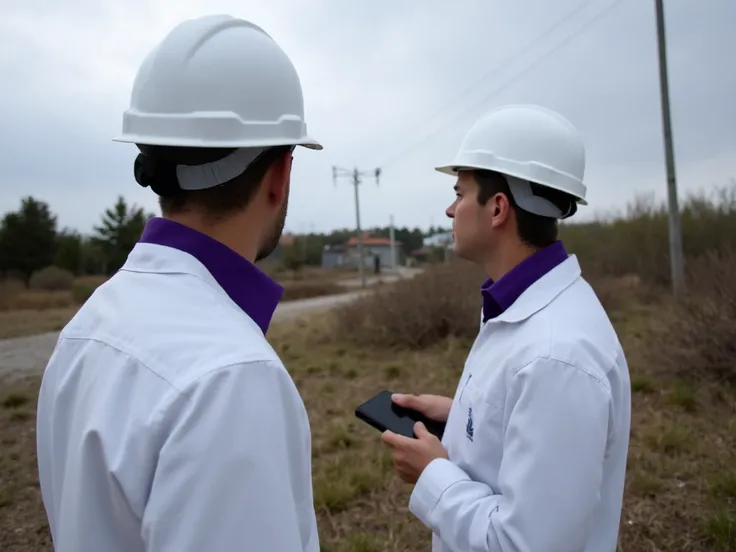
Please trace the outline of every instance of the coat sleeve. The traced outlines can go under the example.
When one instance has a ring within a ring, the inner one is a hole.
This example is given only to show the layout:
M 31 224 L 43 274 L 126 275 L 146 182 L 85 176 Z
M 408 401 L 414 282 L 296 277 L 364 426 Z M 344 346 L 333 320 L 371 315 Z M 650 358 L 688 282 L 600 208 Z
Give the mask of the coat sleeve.
M 162 423 L 164 438 L 142 522 L 142 531 L 146 552 L 229 552 L 237 550 L 268 550 L 288 552 L 318 551 L 318 546 L 311 490 L 309 429 L 303 405 L 287 372 L 276 363 L 250 363 L 219 369 L 211 373 L 174 401 Z
M 420 477 L 410 499 L 410 510 L 455 552 L 583 552 L 590 534 L 592 514 L 599 500 L 607 441 L 611 395 L 608 385 L 580 368 L 553 359 L 537 359 L 514 375 L 507 395 L 508 423 L 505 432 L 497 493 L 484 483 L 474 481 L 459 467 L 444 458 L 433 461 Z M 478 433 L 481 424 L 476 424 L 476 438 L 483 438 Z

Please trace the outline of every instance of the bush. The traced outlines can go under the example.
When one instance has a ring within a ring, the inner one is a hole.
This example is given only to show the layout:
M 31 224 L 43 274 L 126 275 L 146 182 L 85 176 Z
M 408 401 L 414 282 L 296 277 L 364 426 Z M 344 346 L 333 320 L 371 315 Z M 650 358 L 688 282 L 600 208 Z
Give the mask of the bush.
M 650 305 L 661 301 L 663 294 L 663 287 L 642 280 L 637 274 L 631 274 L 615 277 L 598 274 L 590 270 L 583 269 L 582 276 L 593 288 L 603 307 L 610 316 L 617 312 L 622 311 L 634 305 Z
M 25 291 L 25 284 L 20 280 L 6 279 L 8 280 L 0 280 L 0 310 L 6 310 L 10 309 L 16 297 Z
M 339 339 L 344 339 L 359 345 L 382 347 L 403 347 L 417 349 L 426 347 L 450 336 L 473 338 L 477 335 L 480 323 L 481 296 L 478 289 L 484 278 L 482 272 L 474 266 L 464 261 L 455 261 L 447 264 L 429 267 L 426 271 L 410 279 L 400 281 L 388 286 L 383 286 L 366 296 L 336 309 L 334 335 Z
M 30 288 L 38 290 L 53 291 L 71 290 L 74 284 L 74 275 L 68 271 L 54 266 L 50 266 L 34 273 L 30 280 Z
M 616 218 L 587 223 L 568 223 L 561 226 L 560 235 L 569 251 L 578 255 L 586 274 L 601 274 L 611 278 L 636 274 L 646 283 L 661 286 L 669 286 L 670 277 L 667 204 L 640 198 L 628 206 L 626 213 Z M 686 259 L 695 259 L 707 251 L 723 252 L 736 250 L 736 182 L 730 186 L 716 190 L 710 197 L 702 193 L 683 198 L 681 209 L 684 254 Z
M 713 252 L 690 262 L 688 268 L 688 296 L 675 305 L 672 315 L 664 319 L 664 328 L 657 342 L 651 345 L 650 354 L 652 361 L 668 374 L 688 381 L 705 381 L 736 385 L 736 278 L 736 251 L 720 253 Z

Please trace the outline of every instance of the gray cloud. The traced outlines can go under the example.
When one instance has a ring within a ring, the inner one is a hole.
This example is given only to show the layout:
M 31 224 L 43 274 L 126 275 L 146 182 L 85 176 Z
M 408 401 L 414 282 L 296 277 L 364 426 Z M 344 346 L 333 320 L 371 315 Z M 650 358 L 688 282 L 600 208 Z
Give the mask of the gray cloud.
M 532 50 L 524 48 L 582 0 L 532 0 L 500 4 L 474 0 L 461 5 L 435 0 L 420 3 L 319 1 L 307 3 L 284 0 L 276 3 L 208 2 L 69 0 L 63 6 L 13 4 L 0 22 L 0 67 L 5 77 L 0 93 L 0 212 L 16 207 L 21 196 L 30 194 L 47 199 L 64 224 L 87 231 L 119 193 L 154 211 L 154 196 L 134 183 L 130 170 L 135 148 L 110 141 L 119 128 L 137 66 L 150 47 L 181 19 L 205 13 L 226 12 L 252 19 L 270 33 L 292 57 L 302 78 L 310 132 L 326 145 L 324 152 L 297 151 L 288 226 L 295 230 L 354 225 L 352 190 L 346 181 L 332 187 L 331 164 L 369 169 L 382 164 L 385 173 L 380 188 L 367 180 L 360 190 L 364 224 L 385 224 L 392 213 L 400 225 L 441 223 L 445 206 L 452 199 L 451 180 L 432 169 L 453 156 L 464 132 L 481 112 L 504 103 L 535 102 L 563 111 L 579 128 L 587 140 L 590 207 L 582 217 L 622 206 L 637 194 L 655 191 L 665 197 L 653 11 L 652 2 L 622 0 L 601 19 L 528 70 L 523 69 L 609 5 L 612 0 L 595 0 Z M 666 0 L 673 115 L 680 186 L 685 191 L 724 182 L 733 174 L 736 73 L 728 57 L 736 45 L 728 24 L 736 18 L 736 4 L 729 0 Z M 496 94 L 495 90 L 512 78 L 515 82 Z M 460 93 L 477 81 L 477 85 L 460 98 Z

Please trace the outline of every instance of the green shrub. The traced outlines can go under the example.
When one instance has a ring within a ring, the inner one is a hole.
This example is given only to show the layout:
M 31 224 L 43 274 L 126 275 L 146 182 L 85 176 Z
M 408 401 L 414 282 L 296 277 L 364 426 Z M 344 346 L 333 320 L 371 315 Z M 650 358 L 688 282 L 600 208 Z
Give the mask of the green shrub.
M 71 290 L 74 284 L 75 276 L 67 270 L 54 266 L 50 266 L 34 273 L 30 280 L 30 289 L 49 291 L 62 291 Z

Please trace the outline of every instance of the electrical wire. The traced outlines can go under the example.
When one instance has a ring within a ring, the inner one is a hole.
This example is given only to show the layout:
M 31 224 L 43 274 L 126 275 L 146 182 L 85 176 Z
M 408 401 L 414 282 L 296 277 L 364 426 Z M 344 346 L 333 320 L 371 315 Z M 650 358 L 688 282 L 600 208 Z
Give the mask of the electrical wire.
M 457 116 L 433 131 L 426 134 L 421 138 L 391 157 L 380 166 L 382 170 L 402 159 L 430 139 L 468 113 L 486 102 L 517 81 L 538 64 L 582 33 L 600 20 L 623 0 L 614 0 L 584 24 L 531 62 L 521 71 L 511 78 L 503 82 L 480 100 L 472 104 Z M 576 14 L 584 8 L 592 4 L 592 2 L 585 2 L 573 10 L 520 52 L 507 59 L 502 66 L 529 50 L 534 45 L 553 32 L 561 25 L 568 21 Z M 461 97 L 484 81 L 490 74 L 499 72 L 497 67 L 471 86 L 450 103 L 454 104 L 457 98 Z M 443 110 L 439 109 L 435 114 Z

